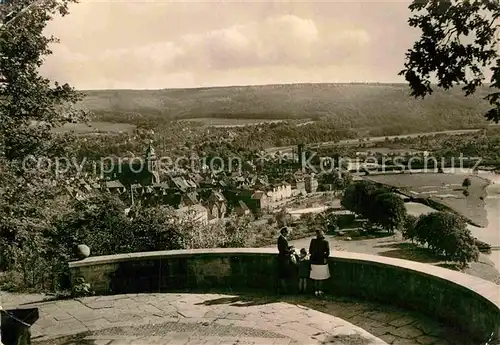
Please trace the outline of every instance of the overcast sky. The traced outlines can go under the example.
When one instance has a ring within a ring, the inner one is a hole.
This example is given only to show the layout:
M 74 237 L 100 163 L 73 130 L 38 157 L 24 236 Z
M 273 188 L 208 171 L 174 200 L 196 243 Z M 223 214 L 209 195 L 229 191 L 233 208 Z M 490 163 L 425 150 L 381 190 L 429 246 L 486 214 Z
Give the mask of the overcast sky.
M 78 4 L 70 5 L 71 15 L 54 19 L 46 31 L 60 38 L 61 42 L 53 47 L 54 54 L 48 58 L 43 70 L 44 75 L 61 82 L 68 82 L 79 89 L 99 89 L 122 88 L 142 89 L 303 82 L 353 82 L 374 81 L 385 82 L 404 81 L 396 74 L 403 68 L 404 54 L 418 36 L 417 32 L 407 26 L 409 1 L 325 1 L 321 2 L 267 1 L 210 2 L 122 1 L 111 0 L 105 1 L 83 0 Z

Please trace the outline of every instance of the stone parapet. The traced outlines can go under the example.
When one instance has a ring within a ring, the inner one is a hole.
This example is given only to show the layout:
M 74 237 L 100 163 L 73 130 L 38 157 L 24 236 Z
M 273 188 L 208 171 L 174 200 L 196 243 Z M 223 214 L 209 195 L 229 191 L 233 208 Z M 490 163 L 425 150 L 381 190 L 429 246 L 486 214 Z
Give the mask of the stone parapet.
M 336 252 L 330 259 L 331 278 L 325 289 L 335 294 L 353 296 L 397 305 L 422 312 L 432 317 L 443 321 L 460 329 L 479 341 L 486 341 L 492 333 L 498 338 L 500 323 L 500 297 L 499 286 L 485 280 L 443 268 L 404 260 L 347 252 Z M 262 249 L 240 248 L 242 249 L 209 249 L 147 252 L 95 257 L 69 263 L 73 281 L 81 276 L 98 295 L 111 294 L 189 290 L 218 289 L 226 291 L 243 291 L 249 289 L 259 289 L 273 294 L 276 282 L 276 251 L 272 249 Z

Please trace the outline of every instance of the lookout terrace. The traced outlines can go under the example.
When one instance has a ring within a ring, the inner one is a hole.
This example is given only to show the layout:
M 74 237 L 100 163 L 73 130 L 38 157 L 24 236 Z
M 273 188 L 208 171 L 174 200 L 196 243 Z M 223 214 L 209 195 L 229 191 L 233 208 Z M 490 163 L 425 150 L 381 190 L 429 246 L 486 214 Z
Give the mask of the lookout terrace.
M 326 297 L 322 299 L 306 296 L 274 296 L 276 251 L 270 249 L 208 249 L 150 252 L 93 257 L 69 263 L 74 290 L 86 284 L 95 292 L 94 296 L 64 300 L 54 300 L 42 295 L 2 295 L 3 308 L 7 310 L 38 308 L 39 318 L 31 328 L 31 341 L 35 344 L 275 344 L 402 344 L 407 345 L 430 344 L 484 344 L 497 339 L 500 323 L 500 298 L 497 285 L 468 275 L 437 267 L 403 260 L 353 253 L 337 253 L 329 258 L 331 276 Z M 11 329 L 2 328 L 4 340 Z

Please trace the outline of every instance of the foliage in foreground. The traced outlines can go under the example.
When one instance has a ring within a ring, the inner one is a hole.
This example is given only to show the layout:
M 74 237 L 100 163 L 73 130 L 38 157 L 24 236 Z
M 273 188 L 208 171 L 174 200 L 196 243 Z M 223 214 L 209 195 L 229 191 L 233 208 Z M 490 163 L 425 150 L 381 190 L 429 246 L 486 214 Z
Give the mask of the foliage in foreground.
M 70 289 L 68 262 L 77 259 L 75 250 L 78 245 L 85 244 L 91 248 L 91 255 L 107 255 L 131 252 L 199 248 L 228 247 L 244 247 L 253 245 L 255 231 L 250 228 L 249 219 L 231 219 L 226 223 L 201 225 L 191 216 L 180 217 L 173 209 L 163 206 L 131 210 L 130 217 L 125 215 L 125 205 L 116 197 L 110 194 L 96 193 L 83 201 L 75 200 L 67 204 L 66 208 L 59 208 L 60 215 L 55 214 L 45 223 L 40 223 L 37 219 L 31 222 L 23 217 L 2 223 L 0 230 L 0 255 L 2 265 L 1 270 L 7 273 L 6 280 L 10 280 L 9 285 L 2 288 L 54 291 L 61 291 Z
M 29 0 L 3 2 L 0 8 L 0 15 L 5 23 L 0 30 L 0 78 L 1 82 L 0 91 L 1 102 L 0 107 L 0 149 L 7 159 L 22 159 L 31 154 L 45 154 L 56 151 L 64 150 L 66 140 L 56 146 L 51 129 L 62 124 L 84 119 L 86 115 L 72 107 L 74 103 L 81 99 L 81 95 L 67 84 L 54 83 L 40 75 L 39 67 L 43 64 L 46 55 L 51 55 L 50 44 L 58 42 L 56 38 L 44 36 L 44 30 L 50 20 L 56 15 L 68 15 L 68 4 L 76 0 L 50 0 L 33 2 Z
M 497 35 L 500 30 L 500 2 L 496 0 L 472 1 L 463 1 L 459 0 L 445 1 L 414 0 L 409 9 L 415 13 L 409 20 L 409 26 L 420 29 L 422 33 L 420 38 L 407 53 L 405 67 L 399 74 L 405 76 L 412 90 L 412 95 L 416 97 L 424 97 L 432 93 L 431 78 L 436 75 L 438 82 L 438 87 L 449 89 L 456 85 L 464 85 L 462 89 L 467 96 L 474 94 L 479 86 L 484 82 L 485 78 L 483 71 L 485 67 L 490 67 L 492 72 L 490 81 L 492 89 L 496 89 L 485 97 L 489 102 L 492 108 L 484 115 L 487 119 L 498 123 L 500 119 L 500 57 L 498 47 L 500 41 Z

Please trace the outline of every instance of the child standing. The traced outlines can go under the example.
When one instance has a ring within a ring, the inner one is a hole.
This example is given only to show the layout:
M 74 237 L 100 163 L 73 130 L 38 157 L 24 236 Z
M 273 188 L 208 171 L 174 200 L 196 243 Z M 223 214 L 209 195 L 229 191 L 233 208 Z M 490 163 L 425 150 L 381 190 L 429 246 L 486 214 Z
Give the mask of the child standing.
M 299 270 L 298 274 L 299 280 L 299 293 L 305 293 L 307 289 L 307 280 L 309 279 L 310 273 L 310 264 L 308 254 L 306 249 L 302 248 L 300 251 L 300 254 L 298 262 Z

